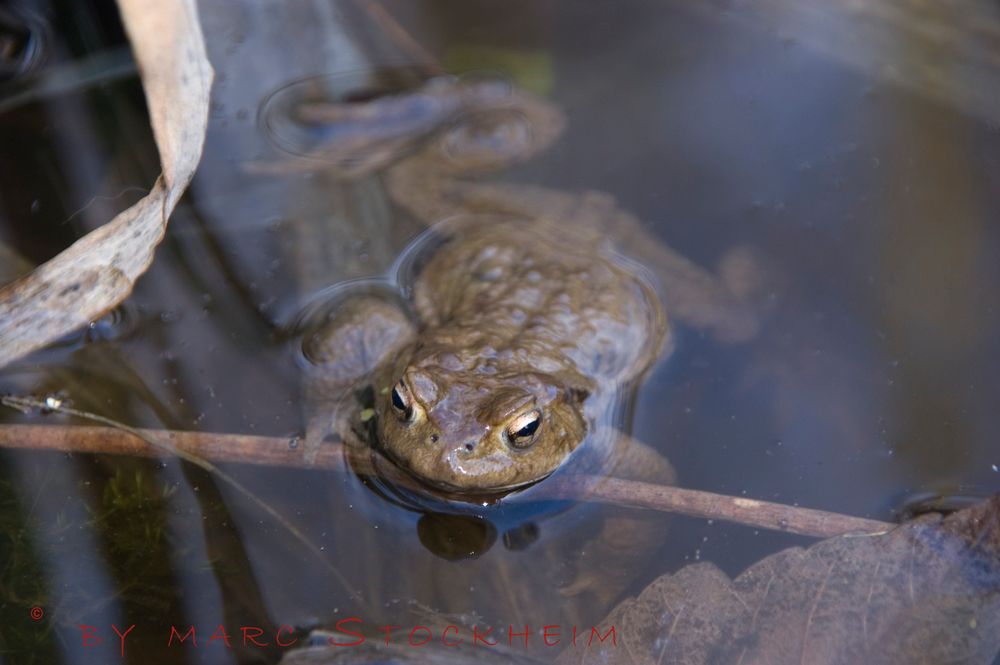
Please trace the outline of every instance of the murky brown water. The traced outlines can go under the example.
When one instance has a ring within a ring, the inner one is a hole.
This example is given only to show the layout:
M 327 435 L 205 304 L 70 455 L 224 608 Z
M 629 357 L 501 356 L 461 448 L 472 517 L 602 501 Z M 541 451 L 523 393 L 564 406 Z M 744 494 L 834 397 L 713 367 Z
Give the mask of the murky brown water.
M 570 116 L 567 133 L 546 154 L 497 177 L 572 192 L 607 191 L 678 251 L 709 268 L 737 245 L 754 248 L 775 278 L 771 310 L 758 337 L 734 346 L 682 329 L 674 356 L 657 366 L 635 398 L 632 433 L 672 459 L 683 486 L 886 519 L 913 500 L 927 496 L 986 495 L 1000 490 L 1000 371 L 1000 260 L 1000 61 L 1000 6 L 971 0 L 949 10 L 890 2 L 849 10 L 819 3 L 557 2 L 400 2 L 384 5 L 446 69 L 497 72 L 560 103 Z M 125 662 L 258 662 L 281 652 L 277 647 L 225 649 L 207 639 L 223 623 L 239 643 L 240 626 L 262 626 L 272 644 L 278 626 L 312 627 L 359 615 L 371 625 L 418 623 L 411 602 L 505 626 L 597 621 L 607 608 L 579 607 L 557 596 L 558 579 L 537 579 L 543 549 L 530 529 L 489 542 L 488 528 L 434 524 L 366 489 L 352 474 L 225 467 L 314 541 L 341 579 L 234 489 L 177 463 L 0 450 L 0 661 L 89 663 L 117 657 L 113 625 L 135 625 Z M 245 166 L 283 159 L 257 123 L 259 105 L 271 92 L 308 75 L 338 73 L 355 76 L 392 65 L 413 64 L 414 51 L 386 39 L 358 3 L 316 3 L 282 9 L 265 3 L 202 8 L 209 52 L 218 75 L 205 158 L 149 273 L 115 315 L 1 372 L 0 393 L 62 393 L 76 405 L 138 426 L 291 436 L 304 429 L 297 345 L 282 332 L 312 294 L 340 278 L 381 275 L 419 229 L 391 208 L 376 178 L 345 184 L 319 174 L 264 175 Z M 38 3 L 50 56 L 31 78 L 0 82 L 0 242 L 34 263 L 43 261 L 141 196 L 158 171 L 140 94 L 111 6 L 62 17 Z M 703 520 L 673 518 L 668 542 L 632 588 L 695 560 L 711 560 L 733 574 L 767 553 L 809 540 Z M 586 535 L 596 509 L 538 527 L 543 542 Z M 449 562 L 435 539 L 441 533 L 462 533 L 481 556 Z M 171 626 L 198 626 L 199 647 L 165 648 Z M 100 647 L 84 647 L 79 624 L 94 626 L 106 640 Z M 53 85 L 46 71 L 85 81 L 74 89 Z M 8 411 L 0 422 L 37 422 Z M 45 609 L 43 621 L 30 620 L 33 605 Z

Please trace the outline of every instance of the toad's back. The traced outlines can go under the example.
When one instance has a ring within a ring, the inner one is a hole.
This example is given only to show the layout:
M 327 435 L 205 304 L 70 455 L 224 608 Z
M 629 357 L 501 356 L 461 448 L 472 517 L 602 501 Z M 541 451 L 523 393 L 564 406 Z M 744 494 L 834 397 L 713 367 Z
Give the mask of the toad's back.
M 592 390 L 602 392 L 634 378 L 651 364 L 663 345 L 666 328 L 664 312 L 642 269 L 615 252 L 606 240 L 585 229 L 574 229 L 537 219 L 480 219 L 452 222 L 446 226 L 444 243 L 428 258 L 413 286 L 418 317 L 430 330 L 423 336 L 439 351 L 448 348 L 466 364 L 478 358 L 484 372 L 515 372 L 530 368 L 540 371 L 576 371 L 592 383 Z

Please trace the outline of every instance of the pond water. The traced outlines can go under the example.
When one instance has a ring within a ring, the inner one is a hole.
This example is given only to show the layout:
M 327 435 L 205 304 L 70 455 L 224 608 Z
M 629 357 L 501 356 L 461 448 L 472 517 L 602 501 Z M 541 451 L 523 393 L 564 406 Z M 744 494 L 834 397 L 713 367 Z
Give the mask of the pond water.
M 971 1 L 940 7 L 888 2 L 832 9 L 820 2 L 516 2 L 399 0 L 382 4 L 390 19 L 360 2 L 204 6 L 201 17 L 217 78 L 204 159 L 149 272 L 123 306 L 91 327 L 0 371 L 0 393 L 57 395 L 76 406 L 140 427 L 299 437 L 308 422 L 301 357 L 287 327 L 322 289 L 343 279 L 382 276 L 421 227 L 389 202 L 378 175 L 345 183 L 322 171 L 295 170 L 260 122 L 260 106 L 272 93 L 307 76 L 335 74 L 361 94 L 377 71 L 409 72 L 430 60 L 452 73 L 491 73 L 550 99 L 567 113 L 567 131 L 546 152 L 490 178 L 574 194 L 607 192 L 666 244 L 711 271 L 734 248 L 750 248 L 766 270 L 769 288 L 758 334 L 728 344 L 695 329 L 678 329 L 673 353 L 654 366 L 631 403 L 631 434 L 672 460 L 681 486 L 892 521 L 920 500 L 959 501 L 1000 491 L 1000 307 L 1000 62 L 1000 5 Z M 282 625 L 304 630 L 362 616 L 368 629 L 387 623 L 408 627 L 445 612 L 458 624 L 591 626 L 610 605 L 562 597 L 558 546 L 581 548 L 606 514 L 635 517 L 623 509 L 595 506 L 504 534 L 481 522 L 429 518 L 385 499 L 350 473 L 224 465 L 224 470 L 283 516 L 283 524 L 219 478 L 176 462 L 0 449 L 0 662 L 117 662 L 119 641 L 111 627 L 135 625 L 123 662 L 278 662 L 275 634 Z M 0 244 L 30 263 L 41 263 L 142 196 L 159 171 L 141 93 L 112 4 L 99 3 L 67 13 L 29 2 L 46 57 L 0 83 Z M 733 575 L 767 554 L 811 539 L 701 519 L 643 514 L 642 528 L 670 531 L 628 580 L 627 592 L 694 561 L 711 561 Z M 0 423 L 84 424 L 65 415 L 30 416 L 0 410 Z M 171 629 L 197 626 L 198 646 L 166 647 Z M 269 647 L 243 646 L 240 626 L 260 626 Z M 221 624 L 232 634 L 234 649 L 209 638 Z M 312 552 L 288 532 L 289 523 L 317 546 Z M 0 279 L 20 272 L 5 257 Z M 91 626 L 103 643 L 89 642 L 80 625 Z M 602 561 L 564 562 L 601 571 Z

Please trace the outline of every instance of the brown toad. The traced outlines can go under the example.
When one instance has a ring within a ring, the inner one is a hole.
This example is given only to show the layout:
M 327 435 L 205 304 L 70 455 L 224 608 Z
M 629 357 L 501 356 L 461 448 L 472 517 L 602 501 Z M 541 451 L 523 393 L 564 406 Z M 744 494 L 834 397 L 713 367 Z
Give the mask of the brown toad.
M 371 386 L 374 445 L 387 457 L 427 485 L 460 496 L 495 495 L 531 485 L 578 457 L 598 462 L 602 472 L 628 478 L 671 482 L 673 470 L 657 453 L 613 430 L 623 396 L 670 347 L 670 323 L 674 318 L 715 331 L 723 339 L 745 339 L 755 331 L 756 317 L 745 297 L 756 286 L 750 261 L 738 251 L 728 258 L 718 278 L 658 242 L 633 216 L 620 210 L 609 196 L 593 192 L 577 195 L 533 186 L 474 182 L 468 176 L 526 159 L 559 135 L 565 122 L 561 112 L 545 100 L 496 82 L 462 82 L 438 78 L 416 92 L 353 104 L 331 104 L 320 115 L 333 126 L 321 156 L 349 176 L 382 168 L 385 186 L 395 204 L 430 227 L 429 237 L 405 252 L 393 279 L 409 302 L 359 293 L 339 299 L 327 323 L 309 339 L 327 407 L 309 426 L 312 447 L 331 429 L 343 435 L 363 409 L 354 398 L 360 386 Z M 586 441 L 589 455 L 573 455 Z
M 580 526 L 595 512 L 563 504 L 542 508 L 547 476 L 567 472 L 671 484 L 676 474 L 665 456 L 621 432 L 630 394 L 653 364 L 670 352 L 674 322 L 710 330 L 722 340 L 746 339 L 756 331 L 758 279 L 745 252 L 730 253 L 717 277 L 668 248 L 603 192 L 576 194 L 530 185 L 484 182 L 475 176 L 529 158 L 560 134 L 565 120 L 557 106 L 501 83 L 435 80 L 412 93 L 310 108 L 324 142 L 310 156 L 346 178 L 375 173 L 397 212 L 427 228 L 397 260 L 388 280 L 350 281 L 323 292 L 302 341 L 309 360 L 307 450 L 316 452 L 331 435 L 345 442 L 353 467 L 380 479 L 374 484 L 425 517 L 453 513 L 472 518 L 487 534 L 482 545 L 465 545 L 456 522 L 421 518 L 423 545 L 445 558 L 478 557 L 492 542 L 486 521 L 502 529 L 506 550 L 533 549 L 535 584 L 500 586 L 499 597 L 520 599 L 511 606 L 530 606 L 538 590 L 554 583 L 562 595 L 584 598 L 579 610 L 609 607 L 664 541 L 663 523 L 643 511 L 611 511 L 587 529 Z M 499 510 L 475 508 L 475 504 L 500 500 Z M 448 594 L 463 585 L 447 577 Z
M 418 326 L 387 354 L 374 373 L 376 438 L 382 450 L 400 466 L 427 483 L 453 493 L 493 494 L 529 485 L 551 474 L 565 462 L 596 426 L 609 421 L 620 389 L 639 377 L 660 353 L 667 333 L 666 320 L 655 293 L 643 277 L 597 235 L 578 231 L 572 234 L 544 219 L 455 218 L 434 229 L 445 237 L 423 264 L 412 288 Z

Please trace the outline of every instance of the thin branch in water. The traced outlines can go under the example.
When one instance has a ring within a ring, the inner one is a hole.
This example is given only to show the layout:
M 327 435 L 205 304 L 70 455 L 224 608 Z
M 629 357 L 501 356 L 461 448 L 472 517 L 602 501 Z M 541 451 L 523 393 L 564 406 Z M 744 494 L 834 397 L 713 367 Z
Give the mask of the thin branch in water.
M 552 479 L 554 496 L 565 497 L 573 493 L 584 494 L 589 498 L 613 504 L 670 512 L 687 516 L 726 521 L 748 526 L 814 537 L 825 538 L 853 534 L 878 535 L 895 528 L 897 524 L 825 511 L 677 487 L 615 478 L 588 476 L 582 482 L 576 477 Z
M 184 436 L 194 433 L 172 432 L 155 432 L 137 429 L 101 415 L 68 407 L 55 400 L 40 401 L 34 398 L 11 396 L 3 396 L 0 401 L 4 405 L 25 413 L 37 410 L 63 413 L 105 425 L 109 428 L 87 428 L 91 436 L 86 439 L 86 448 L 80 452 L 124 452 L 124 447 L 130 445 L 142 456 L 153 457 L 157 452 L 169 454 L 202 468 L 242 494 L 251 502 L 266 513 L 317 557 L 342 585 L 352 599 L 360 600 L 358 593 L 351 586 L 349 582 L 310 539 L 293 524 L 244 485 L 209 461 L 198 446 L 191 446 L 191 440 Z M 64 442 L 71 440 L 73 427 L 52 428 L 40 426 L 36 429 L 60 429 Z M 103 436 L 115 443 L 119 450 L 102 450 Z M 32 448 L 68 451 L 64 448 L 45 442 L 49 445 L 26 446 Z M 46 436 L 34 436 L 29 439 L 35 442 L 44 441 Z M 122 435 L 128 435 L 134 439 L 127 443 Z M 5 435 L 0 446 L 7 447 Z M 24 426 L 13 426 L 24 433 Z M 173 439 L 178 439 L 181 445 L 174 445 Z M 263 437 L 236 437 L 249 439 Z M 192 452 L 193 447 L 198 453 Z
M 260 506 L 262 502 L 208 461 L 322 470 L 347 471 L 343 445 L 335 443 L 324 445 L 312 465 L 307 461 L 303 449 L 295 438 L 287 438 L 193 432 L 140 430 L 118 425 L 97 415 L 89 419 L 108 424 L 112 428 L 32 425 L 0 425 L 0 448 L 11 448 L 153 457 L 165 451 L 207 469 L 252 498 Z M 595 501 L 634 508 L 649 509 L 695 517 L 726 521 L 749 526 L 815 537 L 832 537 L 847 534 L 881 534 L 897 526 L 891 523 L 787 505 L 670 486 L 599 476 L 565 476 L 553 477 L 537 487 L 546 497 Z M 14 408 L 47 408 L 43 402 L 4 396 L 3 403 Z M 404 476 L 393 481 L 418 485 Z M 73 410 L 60 407 L 60 411 L 80 415 Z M 290 531 L 295 528 L 281 520 Z M 319 554 L 310 542 L 309 547 Z
M 120 428 L 50 425 L 14 425 L 0 425 L 0 448 L 15 448 L 97 454 L 110 454 L 143 457 L 157 457 L 165 451 L 172 454 L 175 449 L 208 461 L 284 467 L 305 468 L 310 467 L 296 437 L 285 438 L 236 434 L 206 433 L 189 431 L 134 429 L 138 436 Z M 319 451 L 313 466 L 320 469 L 341 470 L 345 468 L 341 445 L 331 444 Z M 147 444 L 148 438 L 170 445 L 170 449 Z M 3 403 L 20 410 L 19 406 L 8 404 L 9 397 L 3 397 Z

